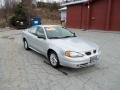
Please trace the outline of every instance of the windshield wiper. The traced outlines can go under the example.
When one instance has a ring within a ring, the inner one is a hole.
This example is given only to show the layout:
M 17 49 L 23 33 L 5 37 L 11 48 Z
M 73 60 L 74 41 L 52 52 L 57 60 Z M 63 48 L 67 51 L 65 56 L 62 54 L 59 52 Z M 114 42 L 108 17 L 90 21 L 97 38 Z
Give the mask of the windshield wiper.
M 77 37 L 75 36 L 66 36 L 62 37 L 49 37 L 49 39 L 57 39 L 66 38 L 73 37 Z
M 77 36 L 63 36 L 65 37 L 61 37 L 64 38 L 75 37 Z
M 62 37 L 49 37 L 49 39 L 60 39 Z

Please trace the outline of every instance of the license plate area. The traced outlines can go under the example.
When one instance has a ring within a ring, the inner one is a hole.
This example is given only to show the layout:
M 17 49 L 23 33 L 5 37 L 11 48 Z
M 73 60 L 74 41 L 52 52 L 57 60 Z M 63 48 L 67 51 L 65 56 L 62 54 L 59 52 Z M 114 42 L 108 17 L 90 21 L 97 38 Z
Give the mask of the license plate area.
M 90 57 L 90 63 L 92 63 L 96 61 L 97 59 L 98 61 L 98 57 L 96 56 L 92 56 L 94 57 Z

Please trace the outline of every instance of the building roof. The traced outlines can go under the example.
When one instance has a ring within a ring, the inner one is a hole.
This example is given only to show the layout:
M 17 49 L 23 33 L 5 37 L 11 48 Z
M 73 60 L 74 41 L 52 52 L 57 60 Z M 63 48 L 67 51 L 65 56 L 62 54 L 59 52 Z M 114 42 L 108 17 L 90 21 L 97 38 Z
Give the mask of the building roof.
M 78 0 L 80 1 L 75 1 L 62 4 L 61 6 L 65 6 L 77 4 L 82 3 L 88 2 L 90 0 Z
M 63 11 L 67 10 L 67 7 L 62 7 L 64 8 L 60 8 L 59 11 Z

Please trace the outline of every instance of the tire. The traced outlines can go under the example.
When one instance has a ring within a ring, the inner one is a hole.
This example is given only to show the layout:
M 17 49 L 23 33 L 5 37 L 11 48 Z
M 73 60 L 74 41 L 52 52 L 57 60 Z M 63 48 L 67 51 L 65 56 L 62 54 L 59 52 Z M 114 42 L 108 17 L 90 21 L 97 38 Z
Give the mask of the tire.
M 29 50 L 29 46 L 27 41 L 26 40 L 22 41 L 24 42 L 24 48 L 27 50 Z
M 59 67 L 59 60 L 57 54 L 55 52 L 51 52 L 49 55 L 49 60 L 52 67 L 57 68 Z

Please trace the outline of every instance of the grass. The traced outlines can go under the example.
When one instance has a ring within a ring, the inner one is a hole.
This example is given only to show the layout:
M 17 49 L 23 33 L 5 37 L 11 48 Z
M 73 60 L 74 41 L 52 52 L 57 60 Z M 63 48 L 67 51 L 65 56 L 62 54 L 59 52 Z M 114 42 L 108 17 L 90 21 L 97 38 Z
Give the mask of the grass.
M 1 19 L 0 22 L 0 28 L 2 28 L 6 27 L 6 21 Z
M 8 18 L 8 23 L 5 18 L 0 18 L 0 28 L 3 28 L 11 26 L 9 24 L 9 20 Z

